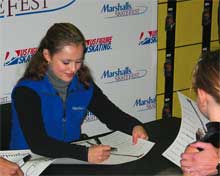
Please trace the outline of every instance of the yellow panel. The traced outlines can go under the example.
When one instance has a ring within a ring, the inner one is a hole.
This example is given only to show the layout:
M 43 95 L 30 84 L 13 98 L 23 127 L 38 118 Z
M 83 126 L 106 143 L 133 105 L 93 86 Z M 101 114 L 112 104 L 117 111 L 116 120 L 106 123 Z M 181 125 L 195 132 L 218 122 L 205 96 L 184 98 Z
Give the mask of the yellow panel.
M 173 95 L 173 111 L 172 113 L 173 117 L 182 117 L 181 113 L 181 109 L 178 97 L 176 92 L 174 92 Z M 164 102 L 164 94 L 162 94 L 157 96 L 157 104 L 156 115 L 156 119 L 160 119 L 162 118 L 162 114 Z M 179 91 L 182 93 L 195 101 L 196 100 L 196 96 L 193 90 L 191 89 L 187 89 L 189 90 Z
M 176 31 L 176 46 L 188 45 L 202 42 L 202 19 L 203 5 L 204 1 L 200 0 L 192 0 L 190 1 L 181 1 L 177 2 Z M 182 91 L 181 92 L 195 100 L 196 96 L 191 88 L 191 83 L 192 71 L 200 55 L 201 51 L 201 44 L 196 44 L 198 45 L 194 45 L 177 48 L 175 50 L 174 76 L 174 91 L 178 90 L 187 89 Z M 158 54 L 157 77 L 157 106 L 156 115 L 157 119 L 162 118 L 162 113 L 164 102 L 164 89 L 165 83 L 163 69 L 163 65 L 165 61 L 166 36 L 165 25 L 165 20 L 167 13 L 167 0 L 158 0 Z M 211 40 L 218 40 L 217 27 L 217 14 L 218 0 L 213 0 L 212 28 Z M 177 117 L 181 117 L 181 110 L 178 98 L 176 92 L 174 92 L 173 97 L 173 116 Z M 215 49 L 219 49 L 219 45 L 218 41 L 213 41 L 215 42 L 211 42 L 211 50 Z
M 212 20 L 211 33 L 211 40 L 218 40 L 218 26 L 217 19 L 218 5 L 218 0 L 213 0 L 212 16 Z
M 216 42 L 211 42 L 210 47 L 211 50 L 215 50 L 220 48 L 220 46 L 219 41 L 214 41 Z
M 172 106 L 173 110 L 173 114 L 172 112 L 173 117 L 182 117 L 181 109 L 177 93 L 175 93 L 177 92 L 173 93 L 173 108 Z M 196 99 L 196 96 L 193 90 L 191 89 L 189 90 L 179 91 L 190 98 L 194 100 Z
M 158 3 L 164 3 L 168 1 L 169 0 L 158 0 Z
M 192 71 L 201 53 L 201 45 L 199 44 L 195 45 L 193 45 L 185 47 L 177 48 L 175 49 L 174 68 L 174 90 L 178 90 L 187 88 L 191 87 L 191 83 Z
M 164 92 L 165 81 L 164 76 L 164 71 L 163 67 L 165 60 L 165 55 L 166 51 L 164 50 L 160 50 L 159 52 L 158 50 L 158 55 L 157 70 L 157 94 L 165 93 Z
M 162 94 L 163 95 L 158 95 L 157 98 L 157 102 L 156 115 L 156 119 L 161 119 L 162 117 L 162 111 L 164 103 L 164 95 Z
M 204 1 L 200 0 L 193 0 L 189 1 L 185 1 L 179 2 L 177 3 L 176 14 L 176 46 L 189 45 L 187 44 L 201 43 L 202 39 L 202 24 L 201 26 L 202 19 L 203 5 Z
M 166 37 L 165 24 L 165 20 L 167 13 L 167 5 L 166 3 L 164 4 L 159 4 L 158 7 L 158 49 L 166 48 Z

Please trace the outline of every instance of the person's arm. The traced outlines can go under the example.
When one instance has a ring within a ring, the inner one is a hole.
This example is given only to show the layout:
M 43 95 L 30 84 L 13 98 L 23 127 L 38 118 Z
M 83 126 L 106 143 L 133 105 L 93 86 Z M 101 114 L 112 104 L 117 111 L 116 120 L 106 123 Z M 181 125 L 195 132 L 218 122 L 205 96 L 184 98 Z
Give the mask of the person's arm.
M 117 130 L 122 131 L 129 134 L 132 134 L 132 132 L 135 126 L 142 126 L 142 123 L 135 118 L 131 116 L 124 112 L 111 102 L 103 93 L 99 87 L 95 84 L 94 85 L 94 93 L 91 101 L 88 107 L 89 112 L 90 111 L 99 118 L 99 120 L 107 125 L 107 127 L 113 130 Z
M 0 176 L 23 176 L 23 172 L 22 171 L 17 164 L 9 161 L 5 159 L 0 157 Z
M 197 175 L 204 176 L 209 175 L 213 175 L 217 174 L 217 168 L 216 168 L 220 159 L 219 150 L 220 149 L 215 148 L 212 144 L 203 142 L 197 142 L 192 144 L 191 144 L 181 156 L 181 167 L 185 175 L 190 176 Z M 198 147 L 200 150 L 200 151 L 197 149 Z
M 46 131 L 44 127 L 41 111 L 41 102 L 40 98 L 32 89 L 25 87 L 17 87 L 14 93 L 13 97 L 15 104 L 15 108 L 18 114 L 19 119 L 22 130 L 29 146 L 32 152 L 41 155 L 53 158 L 57 158 L 66 157 L 78 159 L 88 161 L 88 150 L 86 147 L 67 143 L 60 141 L 48 136 Z

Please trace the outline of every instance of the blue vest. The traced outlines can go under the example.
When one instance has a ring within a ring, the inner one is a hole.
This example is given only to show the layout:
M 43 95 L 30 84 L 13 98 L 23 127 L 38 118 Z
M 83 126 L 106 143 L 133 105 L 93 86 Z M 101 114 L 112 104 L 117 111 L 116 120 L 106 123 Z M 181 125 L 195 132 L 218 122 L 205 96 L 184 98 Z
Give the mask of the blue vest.
M 66 102 L 65 100 L 64 104 L 60 96 L 58 96 L 57 92 L 49 81 L 47 76 L 42 80 L 37 81 L 29 80 L 24 80 L 18 83 L 14 89 L 21 86 L 27 87 L 35 91 L 39 96 L 41 100 L 41 112 L 45 129 L 47 133 L 47 135 L 58 140 L 66 142 L 74 141 L 79 139 L 81 131 L 81 124 L 86 114 L 88 105 L 92 97 L 93 93 L 93 85 L 91 85 L 89 89 L 85 89 L 76 76 L 73 79 L 68 88 Z M 28 149 L 29 147 L 26 141 L 20 126 L 19 122 L 15 108 L 13 97 L 12 100 L 12 123 L 11 134 L 10 149 L 14 150 L 17 149 Z M 12 96 L 14 91 L 13 89 Z

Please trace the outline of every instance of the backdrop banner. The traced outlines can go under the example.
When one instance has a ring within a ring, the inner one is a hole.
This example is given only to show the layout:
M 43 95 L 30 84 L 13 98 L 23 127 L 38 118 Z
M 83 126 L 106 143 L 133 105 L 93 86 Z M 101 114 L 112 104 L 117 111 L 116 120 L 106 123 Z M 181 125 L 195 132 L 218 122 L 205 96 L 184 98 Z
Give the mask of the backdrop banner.
M 156 119 L 156 83 L 157 61 L 157 0 L 61 0 L 0 0 L 0 100 L 0 104 L 10 103 L 11 99 L 10 95 L 13 87 L 24 72 L 26 64 L 30 61 L 32 56 L 36 51 L 39 43 L 41 39 L 52 24 L 62 22 L 70 22 L 77 26 L 85 36 L 87 48 L 85 62 L 90 67 L 93 76 L 96 83 L 110 99 L 113 102 L 124 111 L 143 122 L 151 121 Z M 82 132 L 93 135 L 109 131 L 107 127 L 100 122 L 94 114 L 88 112 L 82 126 Z

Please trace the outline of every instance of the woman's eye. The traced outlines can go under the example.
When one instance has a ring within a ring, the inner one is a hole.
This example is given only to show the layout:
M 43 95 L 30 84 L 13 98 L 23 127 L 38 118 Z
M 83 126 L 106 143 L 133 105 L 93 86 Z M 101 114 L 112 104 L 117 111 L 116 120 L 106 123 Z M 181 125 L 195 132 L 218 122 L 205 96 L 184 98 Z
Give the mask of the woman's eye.
M 82 61 L 76 61 L 77 64 L 82 64 Z
M 67 61 L 63 61 L 63 64 L 67 65 L 68 64 L 71 62 Z

